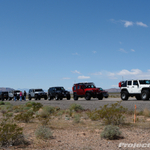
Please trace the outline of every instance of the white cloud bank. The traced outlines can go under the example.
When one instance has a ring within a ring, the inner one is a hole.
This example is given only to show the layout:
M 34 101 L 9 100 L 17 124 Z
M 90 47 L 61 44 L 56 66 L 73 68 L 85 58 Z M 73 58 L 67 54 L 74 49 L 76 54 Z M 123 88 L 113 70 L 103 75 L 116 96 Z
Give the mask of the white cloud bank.
M 123 22 L 125 27 L 132 26 L 133 26 L 133 22 L 131 21 L 122 20 L 121 22 Z
M 136 22 L 136 25 L 144 27 L 149 27 L 147 25 L 141 22 Z
M 73 71 L 70 72 L 77 74 L 82 74 L 78 71 L 77 70 Z
M 116 21 L 114 19 L 110 19 L 111 22 L 114 23 L 123 23 L 124 25 L 124 27 L 128 28 L 127 27 L 135 25 L 143 27 L 148 27 L 148 25 L 147 25 L 142 22 L 137 22 L 139 21 L 135 22 L 126 20 L 122 20 Z
M 78 76 L 78 79 L 90 79 L 90 76 Z
M 150 69 L 149 69 L 145 72 L 141 71 L 143 70 L 137 69 L 130 69 L 132 70 L 123 69 L 123 70 L 116 72 L 102 71 L 101 74 L 98 74 L 94 73 L 91 75 L 98 75 L 102 77 L 102 78 L 117 79 L 122 79 L 120 78 L 129 79 L 150 79 Z

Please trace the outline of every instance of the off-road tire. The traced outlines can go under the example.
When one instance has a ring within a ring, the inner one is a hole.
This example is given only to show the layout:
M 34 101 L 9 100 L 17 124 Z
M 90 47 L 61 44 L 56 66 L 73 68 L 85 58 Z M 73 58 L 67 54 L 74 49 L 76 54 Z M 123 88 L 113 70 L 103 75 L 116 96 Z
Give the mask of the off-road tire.
M 85 98 L 86 100 L 90 100 L 91 98 L 91 94 L 90 93 L 86 93 Z
M 28 99 L 31 100 L 31 96 L 30 95 Z
M 124 100 L 128 100 L 129 96 L 127 91 L 122 91 L 121 94 L 121 99 Z
M 61 96 L 60 100 L 64 99 L 62 98 Z
M 67 100 L 70 100 L 70 96 L 71 95 L 67 96 Z
M 147 90 L 143 90 L 141 94 L 141 98 L 143 101 L 148 100 L 149 100 L 150 92 Z
M 78 100 L 78 97 L 75 93 L 74 96 L 74 100 Z
M 52 100 L 52 98 L 49 94 L 48 96 L 48 100 Z
M 102 100 L 103 99 L 103 95 L 102 94 L 98 96 L 98 100 Z
M 59 97 L 57 93 L 55 96 L 55 100 L 59 100 Z
M 38 96 L 35 96 L 35 100 L 39 99 L 38 98 Z
M 45 99 L 43 100 L 47 100 L 47 96 L 43 98 Z

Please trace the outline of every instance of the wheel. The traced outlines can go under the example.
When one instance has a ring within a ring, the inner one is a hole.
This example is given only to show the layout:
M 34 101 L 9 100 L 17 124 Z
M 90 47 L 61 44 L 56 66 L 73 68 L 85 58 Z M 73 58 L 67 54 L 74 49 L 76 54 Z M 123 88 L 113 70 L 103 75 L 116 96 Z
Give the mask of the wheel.
M 141 96 L 139 95 L 137 95 L 136 98 L 137 100 L 141 100 Z
M 129 98 L 128 93 L 127 91 L 122 91 L 121 94 L 121 99 L 124 100 L 128 100 L 128 96 Z
M 40 100 L 41 100 L 41 97 L 37 98 Z
M 38 98 L 38 96 L 35 96 L 35 100 L 39 99 Z
M 64 99 L 62 98 L 61 96 L 60 100 Z
M 103 95 L 101 94 L 98 96 L 98 100 L 102 100 L 103 99 Z
M 143 90 L 141 94 L 141 99 L 144 100 L 149 100 L 149 98 L 150 94 L 148 90 Z
M 59 97 L 57 93 L 55 96 L 55 100 L 59 100 Z
M 47 100 L 47 96 L 43 98 L 45 99 L 43 100 Z
M 48 100 L 52 100 L 52 99 L 51 95 L 48 95 Z
M 86 93 L 85 99 L 88 100 L 92 99 L 91 98 L 91 94 L 90 93 Z
M 28 99 L 31 100 L 31 96 L 30 95 Z
M 74 100 L 78 100 L 78 97 L 75 93 L 74 96 Z
M 70 96 L 71 95 L 67 96 L 67 100 L 70 100 Z
M 105 98 L 108 98 L 108 96 L 105 96 Z
M 13 99 L 11 98 L 9 98 L 9 101 Z

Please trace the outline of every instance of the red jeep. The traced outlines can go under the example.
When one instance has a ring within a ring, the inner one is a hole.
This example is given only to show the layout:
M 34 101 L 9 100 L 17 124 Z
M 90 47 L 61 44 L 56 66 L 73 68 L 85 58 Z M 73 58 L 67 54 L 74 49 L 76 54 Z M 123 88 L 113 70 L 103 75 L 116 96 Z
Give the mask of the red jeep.
M 103 99 L 103 95 L 99 88 L 95 88 L 97 87 L 93 84 L 95 83 L 90 82 L 88 83 L 77 83 L 73 85 L 73 88 L 72 86 L 74 100 L 78 100 L 78 97 L 85 97 L 86 100 L 90 100 L 92 96 L 94 98 L 99 98 L 97 99 L 101 100 Z

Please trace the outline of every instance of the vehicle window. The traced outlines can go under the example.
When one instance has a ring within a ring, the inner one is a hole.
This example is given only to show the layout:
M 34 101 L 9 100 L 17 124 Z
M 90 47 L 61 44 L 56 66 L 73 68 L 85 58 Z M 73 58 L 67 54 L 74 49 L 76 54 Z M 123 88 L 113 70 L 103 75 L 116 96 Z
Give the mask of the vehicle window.
M 140 84 L 150 84 L 150 80 L 139 80 Z
M 127 81 L 124 82 L 123 80 L 121 83 L 121 87 L 126 87 L 127 85 Z
M 136 79 L 134 82 L 133 80 L 133 85 L 138 85 L 138 83 Z
M 132 82 L 130 81 L 128 81 L 128 85 L 131 85 Z
M 44 90 L 41 89 L 35 89 L 35 92 L 42 91 Z
M 80 86 L 78 85 L 77 89 L 80 89 Z
M 76 86 L 74 86 L 74 90 L 76 90 Z

